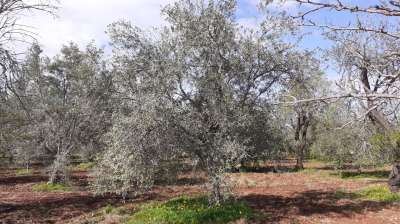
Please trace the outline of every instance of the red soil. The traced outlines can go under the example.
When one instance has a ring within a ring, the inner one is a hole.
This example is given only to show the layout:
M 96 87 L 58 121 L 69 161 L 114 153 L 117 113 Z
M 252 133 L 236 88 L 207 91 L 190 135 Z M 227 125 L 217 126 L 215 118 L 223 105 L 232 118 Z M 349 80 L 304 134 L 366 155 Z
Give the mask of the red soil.
M 235 173 L 230 175 L 237 184 L 235 192 L 241 200 L 245 201 L 259 213 L 264 213 L 262 217 L 252 223 L 277 223 L 292 224 L 297 223 L 305 224 L 312 223 L 363 224 L 400 223 L 400 206 L 395 204 L 388 204 L 370 201 L 354 200 L 339 198 L 335 192 L 340 189 L 355 190 L 373 184 L 383 184 L 386 180 L 344 180 L 317 174 L 302 172 L 289 172 L 280 174 L 272 173 Z M 2 170 L 0 174 L 0 224 L 61 223 L 67 223 L 72 219 L 77 220 L 82 217 L 92 214 L 98 209 L 107 205 L 119 206 L 123 203 L 121 198 L 114 196 L 95 196 L 87 191 L 88 178 L 86 172 L 74 172 L 71 180 L 74 187 L 71 192 L 54 193 L 34 192 L 31 189 L 34 184 L 47 181 L 46 177 L 39 172 L 26 176 L 15 176 L 13 170 Z M 202 182 L 198 179 L 186 177 L 173 186 L 157 186 L 151 191 L 144 195 L 126 202 L 132 204 L 150 200 L 163 200 L 183 194 L 194 194 L 202 192 Z

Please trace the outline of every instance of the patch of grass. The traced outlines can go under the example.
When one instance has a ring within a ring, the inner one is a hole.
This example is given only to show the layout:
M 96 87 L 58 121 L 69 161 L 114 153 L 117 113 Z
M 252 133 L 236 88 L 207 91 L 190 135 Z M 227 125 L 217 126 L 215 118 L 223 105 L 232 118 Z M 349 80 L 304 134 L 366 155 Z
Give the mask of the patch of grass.
M 319 170 L 315 168 L 303 168 L 305 169 L 301 169 L 297 172 L 308 174 L 315 174 L 319 172 Z
M 128 224 L 160 224 L 158 223 L 169 224 L 224 224 L 241 219 L 247 219 L 252 217 L 252 210 L 245 204 L 241 202 L 230 201 L 219 206 L 209 207 L 207 197 L 198 197 L 194 198 L 190 197 L 178 197 L 180 198 L 173 199 L 164 203 L 158 204 L 152 204 L 146 205 L 129 219 Z
M 357 172 L 345 171 L 334 173 L 331 174 L 331 175 L 339 177 L 343 179 L 362 179 L 366 178 L 371 179 L 381 179 L 388 178 L 389 174 L 389 171 L 383 170 L 378 170 L 376 171 L 371 171 Z
M 22 169 L 17 169 L 15 172 L 16 175 L 18 176 L 31 175 L 33 171 L 31 170 L 33 169 L 20 168 Z
M 390 203 L 395 202 L 400 202 L 400 193 L 392 193 L 388 187 L 383 185 L 374 185 L 369 187 L 368 187 L 359 191 L 353 192 L 337 191 L 336 194 L 338 197 L 343 198 L 360 199 L 373 201 Z
M 91 162 L 87 162 L 89 163 L 81 163 L 76 166 L 77 169 L 80 170 L 87 170 L 91 169 L 95 167 L 95 163 Z
M 104 213 L 107 214 L 108 214 L 112 213 L 115 209 L 115 207 L 111 205 L 108 204 L 104 209 Z
M 387 186 L 379 185 L 375 185 L 362 190 L 358 192 L 356 192 L 356 196 L 360 198 L 362 198 L 375 201 L 386 202 L 396 202 L 400 201 L 400 194 L 398 193 L 392 193 L 388 187 Z
M 71 189 L 70 187 L 62 184 L 57 184 L 39 183 L 41 184 L 36 184 L 32 186 L 32 190 L 38 192 L 61 192 L 70 191 Z

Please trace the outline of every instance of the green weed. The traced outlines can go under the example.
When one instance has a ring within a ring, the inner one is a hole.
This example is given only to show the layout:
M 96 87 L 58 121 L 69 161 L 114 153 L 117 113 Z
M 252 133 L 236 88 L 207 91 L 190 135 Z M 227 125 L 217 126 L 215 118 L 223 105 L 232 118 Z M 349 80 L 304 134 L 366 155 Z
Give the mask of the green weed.
M 55 184 L 43 183 L 39 183 L 41 184 L 36 184 L 32 186 L 32 190 L 38 192 L 63 192 L 72 190 L 68 186 L 61 184 Z
M 225 224 L 240 219 L 246 219 L 252 217 L 252 211 L 245 203 L 233 201 L 227 202 L 219 206 L 209 207 L 207 197 L 198 197 L 194 198 L 190 197 L 178 197 L 180 198 L 173 199 L 164 203 L 158 204 L 149 204 L 144 206 L 140 211 L 136 213 L 129 219 L 128 224 L 156 224 L 160 223 L 167 224 L 205 224 L 209 223 L 218 224 Z

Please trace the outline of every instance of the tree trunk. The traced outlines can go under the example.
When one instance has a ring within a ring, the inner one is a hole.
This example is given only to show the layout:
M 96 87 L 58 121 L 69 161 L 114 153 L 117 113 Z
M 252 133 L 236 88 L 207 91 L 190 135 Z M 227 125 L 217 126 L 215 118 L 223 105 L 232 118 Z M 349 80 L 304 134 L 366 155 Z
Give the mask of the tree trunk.
M 304 162 L 303 164 L 304 158 L 304 152 L 305 144 L 301 143 L 300 143 L 298 147 L 297 145 L 296 165 L 296 169 L 304 169 Z
M 368 114 L 368 117 L 371 121 L 378 129 L 381 133 L 385 135 L 394 130 L 390 123 L 386 118 L 384 114 L 376 109 L 376 108 L 371 111 L 375 104 L 373 99 L 367 99 L 367 104 L 368 108 L 366 109 L 371 110 Z M 400 167 L 400 163 L 397 157 L 395 162 L 393 163 L 391 172 L 390 173 L 388 181 L 388 186 L 392 192 L 399 192 L 400 184 L 400 173 L 399 175 Z M 361 68 L 360 80 L 363 85 L 364 91 L 366 94 L 378 91 L 376 87 L 372 90 L 368 77 L 368 68 Z
M 400 176 L 399 171 L 400 173 L 400 162 L 395 162 L 393 165 L 392 169 L 390 173 L 388 183 L 389 187 L 392 192 L 399 192 L 400 188 Z
M 384 114 L 377 109 L 372 109 L 375 105 L 375 104 L 374 100 L 369 98 L 368 100 L 367 98 L 367 110 L 371 110 L 370 111 L 367 115 L 373 124 L 383 132 L 388 132 L 386 131 L 391 130 L 391 126 L 388 120 L 386 119 Z M 361 82 L 363 86 L 364 92 L 367 94 L 374 92 L 376 92 L 377 89 L 372 90 L 370 84 L 368 77 L 368 72 L 367 68 L 361 68 L 360 79 Z
M 48 183 L 52 184 L 57 183 L 66 183 L 68 180 L 67 159 L 68 161 L 68 150 L 60 150 L 60 147 L 59 149 L 55 159 L 51 167 L 51 169 Z
M 310 117 L 311 115 L 303 110 L 302 110 L 298 112 L 296 132 L 295 133 L 295 139 L 296 145 L 295 143 L 296 151 L 296 169 L 304 169 L 304 163 L 303 165 L 304 159 L 304 151 L 306 147 L 307 143 L 307 134 L 308 128 L 310 121 Z
M 212 178 L 211 177 L 212 183 L 211 182 L 212 187 L 211 192 L 211 196 L 209 200 L 210 206 L 220 205 L 221 204 L 223 200 L 221 187 L 222 179 L 220 175 L 218 174 L 214 174 Z

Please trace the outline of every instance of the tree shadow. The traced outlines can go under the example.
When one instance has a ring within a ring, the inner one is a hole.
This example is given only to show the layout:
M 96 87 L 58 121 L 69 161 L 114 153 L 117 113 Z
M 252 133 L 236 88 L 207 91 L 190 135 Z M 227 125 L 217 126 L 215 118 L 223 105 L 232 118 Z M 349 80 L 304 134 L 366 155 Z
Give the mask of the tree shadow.
M 361 178 L 367 178 L 382 179 L 386 178 L 387 179 L 389 177 L 390 171 L 382 170 L 371 170 L 367 171 L 345 171 L 339 172 L 336 174 L 334 174 L 344 179 Z
M 87 195 L 70 195 L 68 196 L 62 196 L 55 198 L 48 198 L 40 200 L 17 204 L 13 203 L 0 203 L 0 219 L 12 223 L 19 220 L 29 220 L 35 223 L 54 223 L 58 220 L 67 220 L 72 218 L 98 209 L 109 204 L 117 204 L 121 202 L 121 199 L 112 198 L 98 197 Z
M 347 195 L 341 195 L 335 192 L 314 190 L 299 193 L 292 197 L 288 197 L 273 195 L 269 195 L 253 194 L 241 197 L 241 199 L 245 201 L 256 210 L 266 214 L 267 220 L 263 220 L 273 223 L 279 222 L 281 220 L 288 217 L 318 215 L 324 215 L 328 216 L 333 215 L 337 216 L 350 217 L 355 214 L 361 214 L 365 211 L 378 211 L 390 206 L 389 203 L 371 201 L 357 200 L 350 200 Z
M 76 172 L 72 172 L 69 178 L 69 181 L 71 181 L 72 185 L 75 186 L 83 188 L 89 186 L 90 182 L 90 178 L 87 173 L 87 171 L 74 171 Z
M 32 183 L 46 182 L 50 179 L 49 178 L 48 176 L 38 172 L 34 172 L 34 173 L 27 175 L 16 176 L 14 175 L 10 176 L 6 176 L 0 177 L 0 185 L 8 186 L 12 186 L 14 185 Z M 69 180 L 76 186 L 80 186 L 83 187 L 88 186 L 89 182 L 89 179 L 85 172 L 76 173 L 75 171 L 75 173 L 71 173 L 71 176 L 69 176 Z
M 43 175 L 25 175 L 23 176 L 16 176 L 0 177 L 0 185 L 14 185 L 19 184 L 34 183 L 46 181 L 48 180 L 48 177 Z
M 200 177 L 182 177 L 177 179 L 175 185 L 179 186 L 188 185 L 198 185 L 203 184 L 207 182 L 207 179 Z
M 0 202 L 0 223 L 16 223 L 23 220 L 29 221 L 29 223 L 64 223 L 68 220 L 81 215 L 96 211 L 106 206 L 120 206 L 127 202 L 131 202 L 138 203 L 150 200 L 165 200 L 165 198 L 156 193 L 148 192 L 148 193 L 130 198 L 126 201 L 120 196 L 113 194 L 108 194 L 101 196 L 95 196 L 91 194 L 77 194 L 73 193 L 69 194 L 60 194 L 43 198 L 39 200 L 32 200 L 21 203 L 4 203 Z
M 234 173 L 271 173 L 269 172 L 276 173 L 286 173 L 297 172 L 300 170 L 296 168 L 296 167 L 288 165 L 279 166 L 268 165 L 264 166 L 243 166 L 236 168 L 232 168 L 227 172 Z

